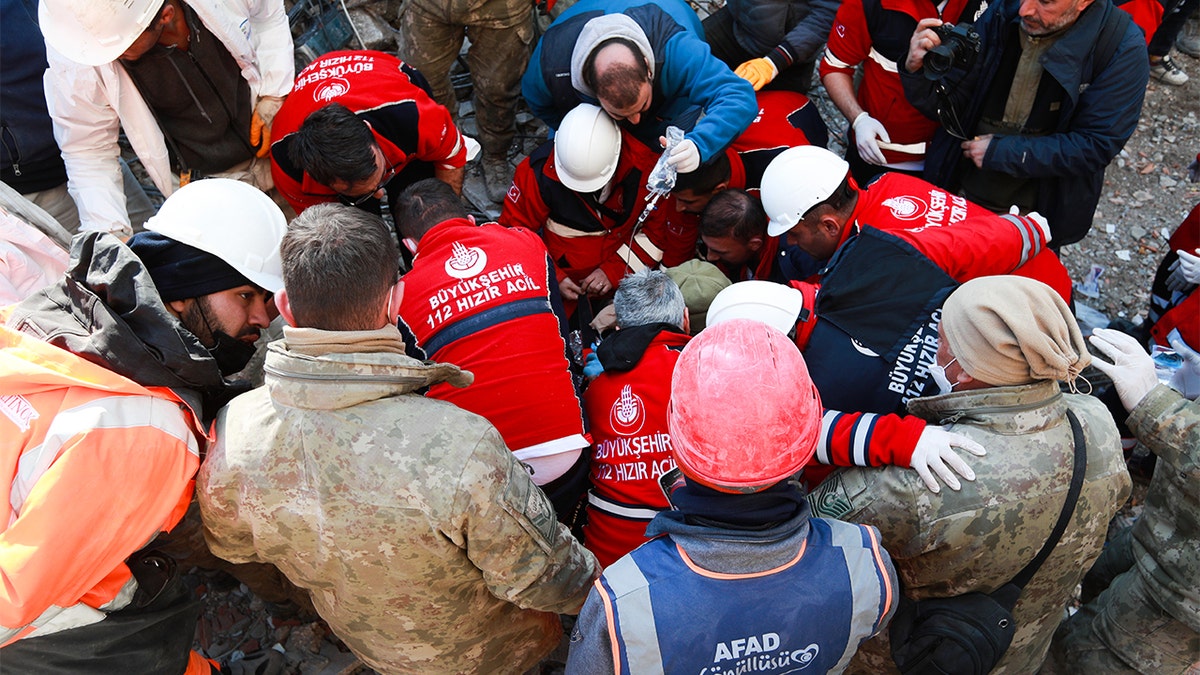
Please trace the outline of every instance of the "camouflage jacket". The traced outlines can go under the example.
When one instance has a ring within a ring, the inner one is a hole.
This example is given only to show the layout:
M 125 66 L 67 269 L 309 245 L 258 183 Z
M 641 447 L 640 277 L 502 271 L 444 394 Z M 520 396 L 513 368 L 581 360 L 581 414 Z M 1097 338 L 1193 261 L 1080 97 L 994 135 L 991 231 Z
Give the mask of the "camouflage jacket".
M 1088 472 L 1068 529 L 1055 549 L 1025 589 L 1014 611 L 1017 628 L 1012 645 L 993 673 L 1036 673 L 1073 590 L 1102 549 L 1109 520 L 1131 492 L 1116 426 L 1102 402 L 1092 397 L 1059 393 L 1058 383 L 1047 381 L 1027 385 L 984 389 L 910 400 L 911 413 L 972 438 L 988 448 L 988 456 L 969 459 L 978 479 L 964 483 L 961 491 L 928 492 L 915 471 L 897 467 L 840 469 L 808 496 L 817 515 L 877 526 L 899 572 L 904 593 L 912 598 L 947 597 L 971 591 L 991 592 L 1008 581 L 1039 552 L 1060 514 L 1070 482 L 1073 456 L 1072 431 L 1064 413 L 1069 407 L 1079 417 L 1087 443 Z M 847 672 L 864 673 L 896 672 L 885 634 L 865 643 Z
M 320 335 L 323 349 L 298 350 L 298 332 L 285 328 L 285 338 L 270 345 L 266 362 L 266 386 L 237 397 L 217 418 L 218 441 L 201 466 L 197 489 L 207 537 L 214 553 L 233 562 L 273 562 L 296 584 L 308 590 L 319 613 L 359 658 L 379 672 L 523 672 L 555 647 L 562 632 L 557 612 L 577 613 L 596 573 L 595 559 L 556 520 L 550 504 L 486 419 L 414 392 L 437 381 L 470 382 L 470 374 L 446 364 L 424 364 L 403 355 L 403 343 L 394 325 L 378 331 L 342 334 L 307 329 L 306 336 Z
M 1143 514 L 1133 526 L 1132 546 L 1138 569 L 1156 600 L 1169 615 L 1194 630 L 1200 631 L 1200 403 L 1190 402 L 1166 386 L 1158 386 L 1139 402 L 1129 416 L 1127 424 L 1141 442 L 1160 458 L 1147 493 Z

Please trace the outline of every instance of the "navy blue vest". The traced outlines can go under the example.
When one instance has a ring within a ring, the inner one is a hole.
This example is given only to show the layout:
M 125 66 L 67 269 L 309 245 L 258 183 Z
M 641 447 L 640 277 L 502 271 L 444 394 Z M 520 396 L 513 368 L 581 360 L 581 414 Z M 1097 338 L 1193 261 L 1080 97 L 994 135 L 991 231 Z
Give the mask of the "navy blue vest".
M 878 631 L 880 622 L 896 599 L 877 533 L 872 528 L 813 517 L 808 537 L 792 561 L 775 569 L 753 574 L 726 574 L 706 571 L 690 560 L 668 535 L 644 544 L 606 570 L 600 581 L 611 633 L 616 638 L 620 661 L 618 673 L 789 673 L 804 670 L 815 674 L 843 668 L 863 641 Z

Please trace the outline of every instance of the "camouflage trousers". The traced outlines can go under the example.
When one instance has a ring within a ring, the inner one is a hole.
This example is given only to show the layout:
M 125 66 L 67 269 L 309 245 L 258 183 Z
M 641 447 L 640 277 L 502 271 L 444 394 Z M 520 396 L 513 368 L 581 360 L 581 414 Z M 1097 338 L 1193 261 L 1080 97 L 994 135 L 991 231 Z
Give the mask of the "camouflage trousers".
M 1150 594 L 1137 569 L 1132 569 L 1117 577 L 1109 588 L 1093 601 L 1083 606 L 1076 614 L 1059 626 L 1054 636 L 1047 659 L 1041 671 L 1042 675 L 1085 673 L 1139 673 L 1200 675 L 1200 635 L 1162 610 Z
M 402 7 L 399 22 L 403 40 L 399 57 L 421 71 L 432 88 L 435 99 L 457 116 L 458 105 L 449 77 L 451 68 L 459 53 L 465 36 L 471 41 L 466 57 L 473 84 L 475 113 L 479 139 L 485 156 L 505 157 L 515 134 L 515 113 L 521 81 L 531 54 L 533 42 L 533 2 L 529 0 L 407 0 Z

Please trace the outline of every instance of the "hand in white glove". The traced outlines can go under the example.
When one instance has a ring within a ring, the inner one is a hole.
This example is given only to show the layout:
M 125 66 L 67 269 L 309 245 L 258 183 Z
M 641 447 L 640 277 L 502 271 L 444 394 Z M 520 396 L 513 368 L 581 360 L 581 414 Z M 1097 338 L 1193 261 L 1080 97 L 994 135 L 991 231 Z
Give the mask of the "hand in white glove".
M 1193 286 L 1200 284 L 1200 255 L 1195 255 L 1183 250 L 1176 250 L 1178 259 L 1171 267 L 1171 272 L 1165 282 L 1169 291 L 1186 292 Z M 1200 254 L 1200 249 L 1196 249 L 1196 253 Z
M 1088 339 L 1103 355 L 1112 360 L 1112 364 L 1101 359 L 1093 359 L 1093 365 L 1110 377 L 1116 389 L 1121 402 L 1127 411 L 1132 411 L 1145 395 L 1151 391 L 1158 383 L 1153 361 L 1137 339 L 1119 331 L 1111 329 L 1095 329 Z
M 972 482 L 975 478 L 974 472 L 952 448 L 957 447 L 977 456 L 986 456 L 986 450 L 978 443 L 964 436 L 930 425 L 922 432 L 912 456 L 910 465 L 918 474 L 931 492 L 939 493 L 941 488 L 934 474 L 953 490 L 961 490 L 961 485 L 955 473 Z
M 668 157 L 667 163 L 674 166 L 679 173 L 689 173 L 694 171 L 700 166 L 701 160 L 700 153 L 695 143 L 691 139 L 686 139 L 681 142 L 673 149 Z M 666 142 L 665 137 L 661 140 L 665 148 Z
M 1170 386 L 1186 398 L 1190 400 L 1196 400 L 1200 395 L 1200 353 L 1190 348 L 1179 335 L 1177 330 L 1170 332 L 1167 338 L 1172 348 L 1184 361 L 1172 377 Z
M 1036 211 L 1032 211 L 1024 216 L 1035 223 L 1043 234 L 1046 244 L 1052 240 L 1052 236 L 1048 221 L 1046 218 Z M 1016 205 L 1010 206 L 1009 215 L 1020 216 L 1020 208 Z
M 876 165 L 884 165 L 887 161 L 878 145 L 877 138 L 890 143 L 890 137 L 882 124 L 864 111 L 857 116 L 852 123 L 852 127 L 855 133 L 856 145 L 861 158 L 868 163 Z

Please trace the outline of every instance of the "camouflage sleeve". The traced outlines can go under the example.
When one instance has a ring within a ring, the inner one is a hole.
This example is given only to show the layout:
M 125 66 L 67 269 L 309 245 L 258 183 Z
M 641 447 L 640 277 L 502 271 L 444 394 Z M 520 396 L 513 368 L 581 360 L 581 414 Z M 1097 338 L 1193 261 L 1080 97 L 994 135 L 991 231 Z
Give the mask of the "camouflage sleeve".
M 600 595 L 595 584 L 587 597 L 572 632 L 570 640 L 570 649 L 565 671 L 578 675 L 608 675 L 615 672 L 611 643 L 607 620 Z
M 513 457 L 494 428 L 489 428 L 463 466 L 456 490 L 454 512 L 460 516 L 451 539 L 463 540 L 469 558 L 480 570 L 491 593 L 524 608 L 571 614 L 578 612 L 584 601 L 591 581 L 598 574 L 596 561 L 592 553 L 583 548 L 557 520 L 553 508 L 541 489 L 534 485 L 525 468 Z
M 836 471 L 809 493 L 808 499 L 815 516 L 838 519 L 842 521 L 873 526 L 879 530 L 884 548 L 893 556 L 901 559 L 913 557 L 922 552 L 925 538 L 919 504 L 927 503 L 926 491 L 915 472 L 902 467 L 886 466 L 875 468 L 847 468 Z
M 197 475 L 196 482 L 196 495 L 201 511 L 205 538 L 212 553 L 225 560 L 236 563 L 262 562 L 255 551 L 253 533 L 249 524 L 240 514 L 241 495 L 240 490 L 241 480 L 237 472 L 232 469 L 226 457 L 224 441 L 228 408 L 221 410 L 216 423 L 216 441 L 209 449 Z
M 1130 414 L 1126 424 L 1139 440 L 1158 456 L 1171 465 L 1177 467 L 1200 464 L 1200 404 L 1186 399 L 1169 387 L 1159 385 L 1143 398 Z

